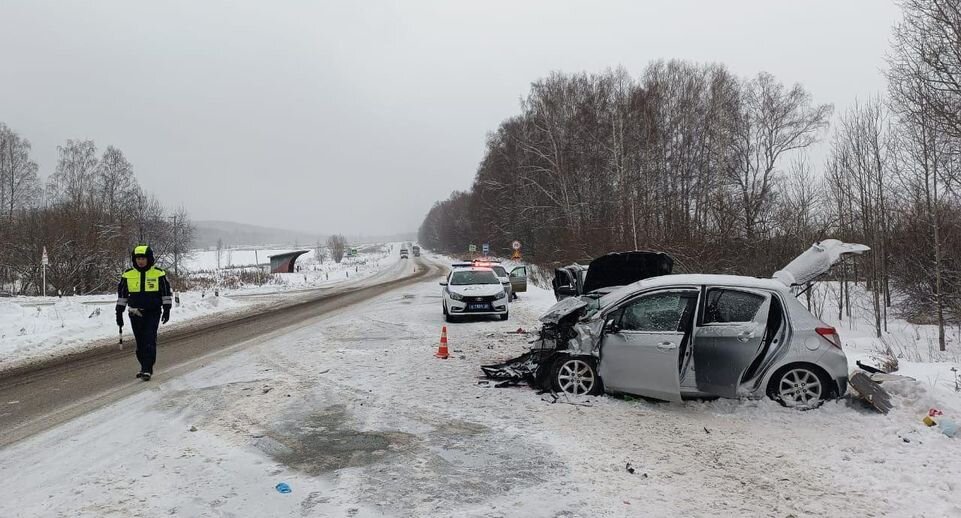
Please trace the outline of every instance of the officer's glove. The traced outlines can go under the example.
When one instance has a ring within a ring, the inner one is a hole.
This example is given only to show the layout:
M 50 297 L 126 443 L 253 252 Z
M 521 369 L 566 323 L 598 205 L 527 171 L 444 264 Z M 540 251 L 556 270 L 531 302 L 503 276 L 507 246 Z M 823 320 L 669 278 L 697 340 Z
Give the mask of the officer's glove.
M 170 306 L 164 306 L 163 309 L 162 313 L 161 322 L 165 324 L 169 321 L 170 315 Z
M 123 319 L 123 313 L 124 309 L 122 307 L 118 307 L 116 311 L 116 322 L 118 326 L 119 327 L 123 327 L 124 322 Z

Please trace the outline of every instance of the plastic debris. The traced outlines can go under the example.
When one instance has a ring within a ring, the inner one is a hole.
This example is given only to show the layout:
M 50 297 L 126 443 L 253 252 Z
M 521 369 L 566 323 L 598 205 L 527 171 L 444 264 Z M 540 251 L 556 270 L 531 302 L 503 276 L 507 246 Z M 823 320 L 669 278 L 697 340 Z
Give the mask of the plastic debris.
M 945 436 L 953 438 L 958 435 L 958 424 L 950 419 L 938 419 L 938 428 Z
M 279 483 L 275 486 L 275 487 L 278 492 L 284 494 L 291 493 L 292 489 L 291 488 L 287 483 L 283 482 Z

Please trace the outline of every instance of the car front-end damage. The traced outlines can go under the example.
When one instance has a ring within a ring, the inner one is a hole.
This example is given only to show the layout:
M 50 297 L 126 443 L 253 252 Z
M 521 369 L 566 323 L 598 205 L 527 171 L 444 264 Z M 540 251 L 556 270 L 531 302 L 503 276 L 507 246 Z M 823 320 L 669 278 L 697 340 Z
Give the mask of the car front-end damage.
M 581 298 L 572 297 L 563 299 L 550 308 L 540 319 L 542 326 L 527 353 L 502 363 L 482 366 L 482 370 L 489 379 L 505 384 L 528 383 L 535 388 L 549 391 L 551 384 L 550 377 L 552 367 L 559 356 L 596 356 L 603 327 L 603 320 L 590 318 L 591 304 Z

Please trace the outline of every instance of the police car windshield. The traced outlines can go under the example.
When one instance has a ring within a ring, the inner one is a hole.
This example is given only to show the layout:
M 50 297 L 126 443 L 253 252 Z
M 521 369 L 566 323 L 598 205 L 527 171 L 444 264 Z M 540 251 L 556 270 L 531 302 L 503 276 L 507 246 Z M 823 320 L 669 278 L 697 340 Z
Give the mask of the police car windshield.
M 464 271 L 454 272 L 451 278 L 450 285 L 465 285 L 488 284 L 499 284 L 499 281 L 492 271 L 486 270 L 480 271 Z
M 491 268 L 498 277 L 507 277 L 508 275 L 506 269 L 502 266 L 491 266 Z

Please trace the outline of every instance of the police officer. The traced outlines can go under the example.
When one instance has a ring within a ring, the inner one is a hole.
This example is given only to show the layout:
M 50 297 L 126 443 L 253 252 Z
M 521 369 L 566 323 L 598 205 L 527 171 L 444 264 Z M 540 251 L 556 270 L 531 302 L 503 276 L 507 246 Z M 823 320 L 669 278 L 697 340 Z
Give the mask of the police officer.
M 123 310 L 127 309 L 136 341 L 136 355 L 141 367 L 136 377 L 148 382 L 152 376 L 156 355 L 157 332 L 160 322 L 166 323 L 169 319 L 171 306 L 171 290 L 164 271 L 154 266 L 155 259 L 152 249 L 147 245 L 138 245 L 133 250 L 131 256 L 134 267 L 125 271 L 118 285 L 118 298 L 116 308 L 117 325 L 123 328 Z

